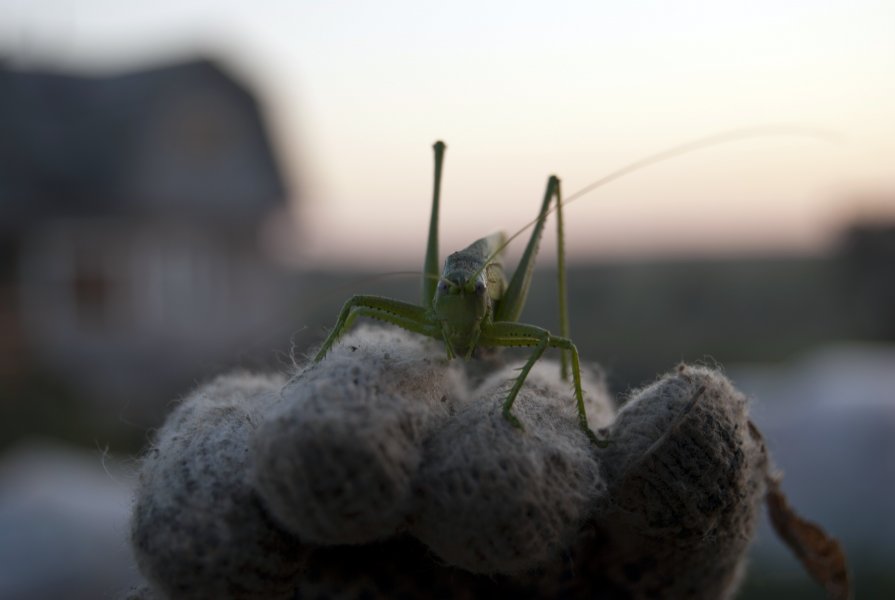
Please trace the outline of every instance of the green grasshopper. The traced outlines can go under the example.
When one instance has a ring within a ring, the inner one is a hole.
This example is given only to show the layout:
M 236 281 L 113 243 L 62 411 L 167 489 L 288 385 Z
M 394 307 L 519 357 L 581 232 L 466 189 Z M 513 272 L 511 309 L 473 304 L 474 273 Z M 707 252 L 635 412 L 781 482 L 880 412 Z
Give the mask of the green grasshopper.
M 434 143 L 435 163 L 434 190 L 423 276 L 421 306 L 375 295 L 355 295 L 345 303 L 334 327 L 315 356 L 313 361 L 320 362 L 340 336 L 361 316 L 388 322 L 410 331 L 444 341 L 449 359 L 461 356 L 468 360 L 477 347 L 530 347 L 532 351 L 512 385 L 502 406 L 503 417 L 514 426 L 522 430 L 521 424 L 511 411 L 515 400 L 533 366 L 548 347 L 561 350 L 561 375 L 566 381 L 571 371 L 579 425 L 589 439 L 599 447 L 605 447 L 607 442 L 598 438 L 588 426 L 582 390 L 578 350 L 570 338 L 566 290 L 562 207 L 577 198 L 615 179 L 646 166 L 702 148 L 757 135 L 790 134 L 822 137 L 817 131 L 795 127 L 765 127 L 729 132 L 696 140 L 648 157 L 619 169 L 577 192 L 564 201 L 561 197 L 560 182 L 556 176 L 550 176 L 537 218 L 512 236 L 499 232 L 475 241 L 466 248 L 448 256 L 439 276 L 438 269 L 438 228 L 441 178 L 446 145 L 441 141 Z M 557 216 L 558 275 L 560 322 L 560 335 L 554 335 L 544 328 L 518 322 L 528 294 L 536 255 L 547 217 L 554 210 Z M 513 276 L 507 283 L 502 264 L 503 249 L 529 226 L 534 226 L 527 246 Z
M 513 425 L 521 429 L 522 425 L 510 410 L 530 370 L 548 347 L 562 349 L 562 378 L 568 379 L 569 357 L 580 426 L 591 440 L 601 446 L 606 445 L 588 427 L 581 382 L 578 350 L 568 336 L 568 315 L 565 290 L 565 272 L 560 185 L 558 177 L 550 176 L 538 217 L 523 256 L 511 280 L 507 283 L 502 264 L 503 251 L 510 241 L 505 233 L 498 232 L 475 241 L 466 248 L 448 256 L 440 275 L 438 271 L 438 229 L 440 192 L 445 146 L 441 141 L 434 144 L 435 160 L 434 190 L 422 286 L 422 306 L 373 295 L 355 295 L 346 302 L 332 331 L 314 358 L 318 363 L 343 333 L 360 316 L 383 320 L 410 331 L 444 341 L 449 359 L 462 355 L 468 361 L 477 347 L 532 347 L 533 351 L 517 376 L 503 404 L 503 415 Z M 558 233 L 558 261 L 562 336 L 557 336 L 540 327 L 518 322 L 529 291 L 535 258 L 551 203 L 556 198 Z

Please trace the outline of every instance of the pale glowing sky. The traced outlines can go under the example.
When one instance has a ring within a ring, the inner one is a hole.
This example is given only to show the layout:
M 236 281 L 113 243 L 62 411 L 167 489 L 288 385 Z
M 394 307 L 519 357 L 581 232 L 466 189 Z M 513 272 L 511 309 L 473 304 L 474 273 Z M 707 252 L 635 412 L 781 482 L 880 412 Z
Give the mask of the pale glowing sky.
M 810 125 L 844 135 L 839 146 L 793 138 L 763 138 L 713 148 L 642 171 L 579 200 L 568 208 L 567 242 L 573 257 L 821 250 L 842 222 L 860 215 L 895 214 L 895 4 L 889 0 L 611 2 L 425 2 L 277 2 L 57 0 L 0 0 L 0 52 L 22 65 L 56 64 L 103 71 L 155 63 L 198 49 L 221 57 L 263 94 L 283 162 L 302 184 L 297 220 L 303 265 L 354 264 L 375 268 L 420 267 L 424 247 L 432 177 L 431 143 L 444 138 L 448 148 L 443 194 L 442 252 L 452 251 L 497 228 L 515 229 L 534 217 L 548 174 L 560 175 L 567 195 L 630 161 L 689 139 L 740 127 L 773 123 Z M 554 240 L 549 234 L 541 247 L 549 261 Z

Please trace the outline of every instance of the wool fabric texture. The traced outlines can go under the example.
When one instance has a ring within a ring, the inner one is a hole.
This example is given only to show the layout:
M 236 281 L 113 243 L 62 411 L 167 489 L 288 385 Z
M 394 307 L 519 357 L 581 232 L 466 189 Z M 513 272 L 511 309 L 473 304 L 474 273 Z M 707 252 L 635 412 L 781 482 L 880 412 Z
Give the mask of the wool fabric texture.
M 537 581 L 545 595 L 563 594 L 572 597 L 599 597 L 609 591 L 625 598 L 728 598 L 736 593 L 745 564 L 744 556 L 753 535 L 765 487 L 768 460 L 763 443 L 749 423 L 746 399 L 719 371 L 683 365 L 645 388 L 632 392 L 609 431 L 612 442 L 601 456 L 609 490 L 604 511 L 583 530 L 569 552 L 576 570 L 601 574 L 593 579 L 574 577 L 566 565 L 554 565 L 552 572 L 541 574 Z M 551 582 L 562 581 L 561 593 Z
M 300 541 L 274 524 L 248 480 L 249 443 L 266 410 L 273 404 L 284 382 L 281 377 L 238 374 L 220 377 L 188 396 L 172 412 L 143 459 L 132 518 L 131 540 L 138 566 L 153 588 L 166 598 L 287 598 L 296 585 L 306 550 Z
M 557 379 L 558 364 L 546 361 L 535 364 L 512 409 L 525 428 L 521 433 L 504 418 L 501 410 L 506 394 L 506 383 L 518 374 L 512 368 L 500 371 L 483 383 L 473 400 L 428 439 L 425 458 L 415 479 L 418 505 L 412 532 L 445 562 L 477 574 L 516 573 L 533 567 L 558 554 L 574 537 L 580 526 L 595 508 L 595 500 L 607 489 L 591 443 L 581 430 L 570 429 L 577 418 L 568 383 Z M 588 388 L 595 416 L 610 412 L 607 390 L 591 378 Z
M 413 507 L 412 482 L 422 459 L 424 440 L 448 419 L 450 412 L 466 393 L 459 363 L 447 361 L 428 340 L 382 329 L 354 337 L 333 349 L 323 362 L 307 366 L 286 385 L 253 440 L 253 483 L 277 522 L 301 539 L 318 544 L 358 544 L 386 538 L 403 529 Z
M 447 361 L 442 345 L 399 330 L 359 328 L 345 337 L 322 362 L 305 365 L 290 378 L 227 376 L 197 390 L 172 413 L 144 460 L 131 533 L 141 569 L 159 597 L 301 597 L 483 597 L 509 593 L 514 597 L 666 597 L 721 598 L 734 594 L 754 525 L 768 462 L 762 444 L 749 433 L 746 399 L 717 370 L 683 366 L 634 393 L 618 412 L 599 373 L 582 372 L 590 427 L 611 441 L 605 450 L 592 445 L 579 427 L 573 394 L 555 362 L 542 359 L 535 365 L 512 410 L 524 427 L 518 430 L 502 417 L 501 407 L 518 365 L 496 368 L 484 377 L 468 375 L 462 360 Z

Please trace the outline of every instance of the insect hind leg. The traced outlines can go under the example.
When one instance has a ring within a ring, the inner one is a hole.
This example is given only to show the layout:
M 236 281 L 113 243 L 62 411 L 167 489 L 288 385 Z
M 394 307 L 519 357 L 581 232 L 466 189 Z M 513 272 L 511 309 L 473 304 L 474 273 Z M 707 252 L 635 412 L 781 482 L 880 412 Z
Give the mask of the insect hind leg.
M 569 364 L 573 379 L 573 383 L 575 391 L 579 425 L 590 441 L 603 449 L 609 445 L 609 441 L 599 439 L 589 427 L 588 425 L 581 384 L 580 363 L 579 356 L 577 348 L 570 338 L 551 336 L 549 344 L 552 347 L 559 348 L 570 359 Z

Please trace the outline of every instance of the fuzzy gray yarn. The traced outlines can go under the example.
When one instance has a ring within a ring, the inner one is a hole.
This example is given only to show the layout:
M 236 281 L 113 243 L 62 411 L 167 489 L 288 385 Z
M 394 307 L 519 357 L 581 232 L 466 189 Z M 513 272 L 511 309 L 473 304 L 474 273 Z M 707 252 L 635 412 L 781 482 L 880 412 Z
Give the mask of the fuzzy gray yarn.
M 325 361 L 307 366 L 285 387 L 254 437 L 252 481 L 276 520 L 300 538 L 318 544 L 357 544 L 387 538 L 403 528 L 413 500 L 411 483 L 422 458 L 422 444 L 432 431 L 448 419 L 449 412 L 466 394 L 459 363 L 449 362 L 430 341 L 380 328 L 352 336 L 332 351 Z
M 556 377 L 559 367 L 555 362 L 539 361 L 532 370 L 512 409 L 526 429 L 518 432 L 501 413 L 508 382 L 518 374 L 514 368 L 508 368 L 487 379 L 476 394 L 476 398 L 432 436 L 426 444 L 426 457 L 415 480 L 418 505 L 412 533 L 447 563 L 474 573 L 518 573 L 557 555 L 571 541 L 606 489 L 590 440 L 579 430 L 575 432 L 576 409 L 570 395 L 570 386 Z M 603 383 L 590 378 L 588 388 L 594 427 L 611 411 L 611 402 Z
M 181 402 L 169 416 L 143 460 L 133 513 L 131 539 L 138 565 L 146 578 L 166 598 L 268 598 L 289 597 L 297 582 L 305 551 L 297 539 L 273 525 L 247 478 L 249 442 L 265 411 L 271 406 L 283 384 L 283 378 L 237 374 L 221 377 L 202 387 Z
M 352 331 L 323 362 L 305 367 L 287 382 L 273 378 L 222 378 L 196 392 L 173 412 L 145 461 L 134 514 L 133 538 L 141 569 L 161 596 L 174 597 L 278 597 L 290 588 L 296 597 L 515 597 L 725 597 L 735 590 L 746 546 L 751 538 L 767 462 L 761 445 L 749 432 L 745 399 L 715 370 L 684 366 L 635 394 L 617 415 L 601 379 L 584 374 L 590 427 L 607 429 L 612 445 L 600 451 L 578 429 L 573 395 L 554 362 L 538 361 L 512 409 L 526 429 L 514 429 L 499 410 L 516 370 L 502 368 L 481 381 L 465 376 L 461 361 L 446 362 L 442 346 L 392 328 Z
M 749 425 L 746 400 L 720 372 L 706 368 L 681 365 L 676 372 L 633 394 L 614 422 L 610 434 L 614 442 L 604 458 L 611 489 L 611 507 L 604 519 L 616 556 L 606 570 L 609 577 L 626 584 L 634 597 L 693 597 L 722 598 L 732 593 L 742 572 L 745 551 L 753 535 L 758 508 L 763 497 L 767 458 L 763 445 Z

